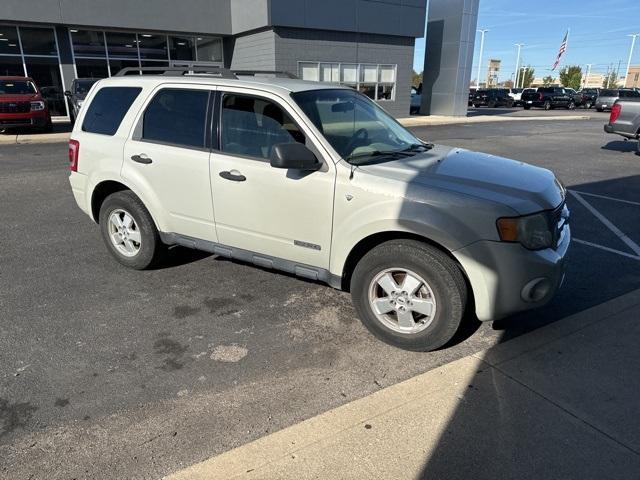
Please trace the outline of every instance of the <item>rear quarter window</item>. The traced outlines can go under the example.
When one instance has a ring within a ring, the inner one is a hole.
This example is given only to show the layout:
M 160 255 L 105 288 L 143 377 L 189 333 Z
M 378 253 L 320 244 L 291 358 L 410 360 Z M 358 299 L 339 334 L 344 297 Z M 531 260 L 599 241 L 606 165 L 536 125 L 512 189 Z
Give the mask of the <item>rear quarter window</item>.
M 142 90 L 140 87 L 104 87 L 97 92 L 90 104 L 83 121 L 82 130 L 86 132 L 113 136 L 118 129 L 125 115 Z

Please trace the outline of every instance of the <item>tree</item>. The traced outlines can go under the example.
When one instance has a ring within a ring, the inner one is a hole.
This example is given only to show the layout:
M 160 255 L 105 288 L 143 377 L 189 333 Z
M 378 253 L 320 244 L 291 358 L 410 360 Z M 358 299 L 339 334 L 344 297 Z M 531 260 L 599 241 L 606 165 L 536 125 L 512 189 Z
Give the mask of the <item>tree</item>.
M 505 88 L 514 88 L 514 82 L 511 80 L 507 80 L 505 81 L 504 81 L 502 86 Z
M 606 75 L 603 84 L 603 88 L 615 88 L 617 85 L 618 77 L 616 71 L 612 71 Z
M 564 67 L 561 71 L 559 75 L 561 84 L 565 87 L 574 89 L 578 91 L 582 83 L 582 70 L 580 66 L 574 65 Z
M 550 76 L 545 76 L 543 79 L 543 86 L 547 87 L 551 85 L 554 81 L 554 77 L 549 75 Z
M 412 86 L 416 87 L 417 88 L 422 84 L 423 80 L 423 72 L 419 73 L 414 70 L 413 72 L 412 79 Z
M 522 77 L 522 84 L 523 88 L 527 88 L 530 87 L 534 80 L 535 76 L 535 69 L 530 66 L 528 66 L 523 70 Z

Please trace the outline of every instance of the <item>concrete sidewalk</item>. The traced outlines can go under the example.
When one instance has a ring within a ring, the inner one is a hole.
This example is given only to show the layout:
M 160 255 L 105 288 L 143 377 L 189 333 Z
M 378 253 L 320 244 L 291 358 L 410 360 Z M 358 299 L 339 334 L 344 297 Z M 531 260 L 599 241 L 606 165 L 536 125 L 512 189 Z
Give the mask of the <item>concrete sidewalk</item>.
M 166 477 L 170 480 L 238 479 L 442 479 L 640 479 L 640 347 L 640 289 L 477 354 L 451 363 L 258 440 Z

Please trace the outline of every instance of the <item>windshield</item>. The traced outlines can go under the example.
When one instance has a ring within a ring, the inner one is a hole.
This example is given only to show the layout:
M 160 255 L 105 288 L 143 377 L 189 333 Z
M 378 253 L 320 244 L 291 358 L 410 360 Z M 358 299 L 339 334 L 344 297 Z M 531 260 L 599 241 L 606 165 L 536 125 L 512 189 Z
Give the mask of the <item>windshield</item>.
M 86 95 L 90 89 L 93 84 L 97 82 L 97 79 L 92 79 L 88 80 L 77 80 L 75 87 L 75 93 L 79 95 Z
M 378 158 L 385 155 L 393 156 L 394 154 L 427 148 L 422 142 L 397 122 L 367 97 L 355 91 L 346 89 L 326 89 L 293 93 L 292 97 L 341 157 L 353 164 L 369 160 L 374 156 Z
M 36 93 L 36 89 L 33 83 L 29 81 L 23 80 L 0 80 L 0 95 L 23 94 L 32 94 Z
M 600 96 L 603 97 L 615 97 L 619 96 L 619 92 L 616 90 L 603 90 L 600 92 Z

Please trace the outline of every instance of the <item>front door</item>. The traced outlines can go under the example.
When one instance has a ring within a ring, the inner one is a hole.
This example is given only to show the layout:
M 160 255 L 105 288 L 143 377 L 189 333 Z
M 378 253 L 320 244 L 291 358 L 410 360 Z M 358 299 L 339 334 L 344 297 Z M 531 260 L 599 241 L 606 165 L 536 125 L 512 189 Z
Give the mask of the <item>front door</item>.
M 123 177 L 136 186 L 144 201 L 162 221 L 160 227 L 166 232 L 212 241 L 216 241 L 209 174 L 210 136 L 208 116 L 213 95 L 211 88 L 168 84 L 154 92 L 137 120 L 135 131 L 124 147 Z
M 277 97 L 265 94 L 253 95 L 246 90 L 230 89 L 222 95 L 220 109 L 219 150 L 211 154 L 211 180 L 215 210 L 216 227 L 220 244 L 325 269 L 329 268 L 335 175 L 335 166 L 329 158 L 324 158 L 311 138 L 312 134 L 302 127 L 303 121 L 296 113 L 282 104 Z M 314 151 L 323 165 L 319 171 L 303 172 L 270 167 L 271 148 L 278 143 L 304 143 Z

